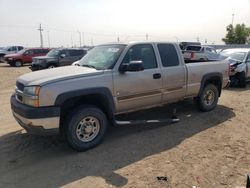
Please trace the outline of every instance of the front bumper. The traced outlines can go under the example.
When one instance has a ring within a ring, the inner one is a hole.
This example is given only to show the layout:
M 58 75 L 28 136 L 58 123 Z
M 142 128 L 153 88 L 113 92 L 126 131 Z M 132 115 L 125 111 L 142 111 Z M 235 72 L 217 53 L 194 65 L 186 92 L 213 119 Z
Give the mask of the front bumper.
M 38 64 L 32 64 L 29 68 L 33 71 L 42 70 L 42 69 L 46 69 L 47 68 Z
M 30 107 L 26 105 L 20 103 L 16 100 L 14 95 L 12 95 L 11 98 L 11 106 L 13 114 L 13 115 L 16 120 L 28 133 L 42 135 L 55 134 L 59 132 L 60 118 L 60 108 L 58 107 L 42 107 L 38 108 Z

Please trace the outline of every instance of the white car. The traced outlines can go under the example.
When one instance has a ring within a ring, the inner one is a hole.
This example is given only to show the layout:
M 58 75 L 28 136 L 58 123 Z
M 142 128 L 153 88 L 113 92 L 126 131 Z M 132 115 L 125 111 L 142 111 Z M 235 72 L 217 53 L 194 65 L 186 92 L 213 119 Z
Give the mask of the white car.
M 187 61 L 210 61 L 219 60 L 224 59 L 220 57 L 220 53 L 219 55 L 214 48 L 208 46 L 204 46 L 192 45 L 193 46 L 188 46 L 183 52 L 184 59 Z
M 0 49 L 0 62 L 2 62 L 5 55 L 10 54 L 16 53 L 21 50 L 25 48 L 22 46 L 10 46 Z

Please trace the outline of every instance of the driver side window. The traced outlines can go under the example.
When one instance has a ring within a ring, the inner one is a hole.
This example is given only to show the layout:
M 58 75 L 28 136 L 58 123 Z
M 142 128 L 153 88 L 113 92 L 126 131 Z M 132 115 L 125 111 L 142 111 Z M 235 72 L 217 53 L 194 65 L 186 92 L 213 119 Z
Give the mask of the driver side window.
M 157 68 L 157 62 L 156 60 L 154 51 L 152 45 L 148 44 L 138 44 L 140 45 L 135 45 L 130 48 L 124 58 L 122 62 L 122 64 L 127 64 L 131 61 L 142 61 L 143 63 L 144 69 L 150 69 Z

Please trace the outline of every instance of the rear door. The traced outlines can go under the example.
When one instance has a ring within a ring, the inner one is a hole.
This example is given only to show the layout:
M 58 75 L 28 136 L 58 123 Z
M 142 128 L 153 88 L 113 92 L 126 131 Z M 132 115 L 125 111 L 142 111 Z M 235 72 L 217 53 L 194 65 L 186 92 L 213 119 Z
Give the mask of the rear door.
M 70 50 L 70 54 L 72 59 L 72 63 L 71 64 L 76 61 L 80 60 L 83 56 L 84 55 L 84 51 L 79 49 L 80 50 Z
M 117 106 L 116 112 L 123 112 L 129 110 L 134 110 L 157 105 L 161 104 L 162 94 L 162 79 L 160 66 L 158 65 L 153 47 L 151 44 L 137 44 L 132 46 L 127 50 L 126 54 L 123 59 L 121 64 L 127 64 L 131 61 L 142 61 L 144 66 L 144 70 L 137 72 L 129 72 L 121 73 L 118 71 L 114 73 L 114 90 Z
M 162 44 L 157 44 L 157 47 L 160 55 L 162 67 L 163 81 L 163 103 L 167 103 L 172 101 L 176 101 L 183 98 L 185 96 L 186 88 L 186 66 L 182 64 L 180 58 L 183 58 L 182 57 L 178 55 L 177 50 L 175 45 L 166 43 L 160 43 Z

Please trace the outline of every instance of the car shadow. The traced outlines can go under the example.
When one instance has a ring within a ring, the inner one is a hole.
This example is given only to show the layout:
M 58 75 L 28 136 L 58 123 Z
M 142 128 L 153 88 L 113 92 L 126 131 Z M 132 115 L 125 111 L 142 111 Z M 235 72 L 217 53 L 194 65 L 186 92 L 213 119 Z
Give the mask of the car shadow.
M 172 109 L 177 109 L 177 114 L 181 121 L 174 124 L 153 124 L 129 125 L 110 127 L 108 132 L 102 144 L 97 147 L 87 151 L 79 153 L 72 150 L 62 141 L 55 137 L 40 137 L 27 134 L 21 130 L 4 135 L 0 137 L 1 162 L 0 169 L 0 187 L 59 187 L 76 181 L 89 176 L 100 177 L 104 179 L 108 184 L 118 187 L 126 185 L 129 180 L 115 172 L 124 167 L 128 166 L 145 158 L 171 149 L 177 146 L 186 139 L 226 121 L 235 116 L 234 112 L 230 108 L 220 105 L 213 111 L 205 113 L 201 113 L 193 107 L 192 101 L 188 100 L 159 108 L 142 111 L 136 113 L 124 115 L 123 118 L 136 119 L 140 119 L 146 117 L 146 119 L 165 118 L 171 115 Z

